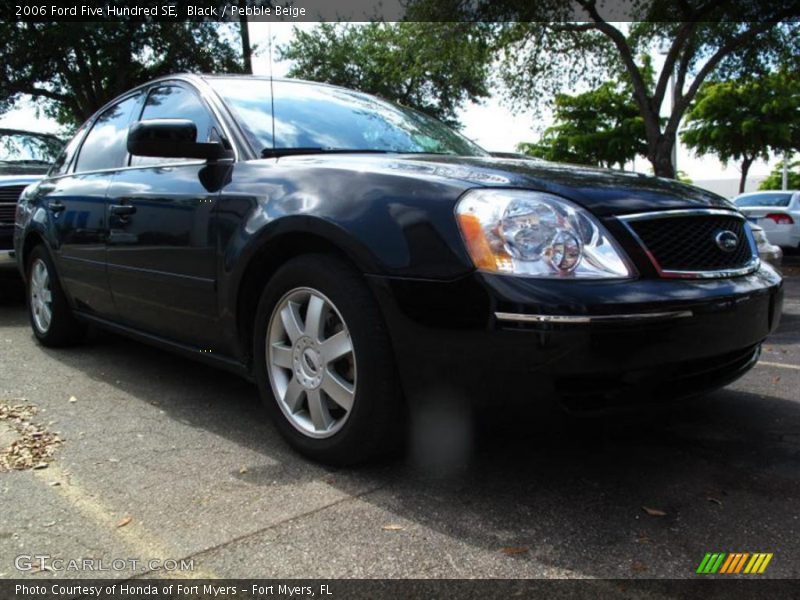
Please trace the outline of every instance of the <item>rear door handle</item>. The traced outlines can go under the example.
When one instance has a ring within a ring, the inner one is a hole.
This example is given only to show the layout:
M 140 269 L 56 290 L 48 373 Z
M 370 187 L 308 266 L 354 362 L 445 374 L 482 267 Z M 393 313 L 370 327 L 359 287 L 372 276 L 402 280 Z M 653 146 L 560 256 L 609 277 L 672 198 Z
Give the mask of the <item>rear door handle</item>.
M 111 205 L 110 210 L 111 214 L 117 216 L 128 216 L 133 215 L 136 211 L 136 207 L 132 205 L 126 205 Z
M 54 201 L 49 203 L 48 204 L 48 208 L 51 212 L 56 213 L 60 213 L 66 209 L 66 205 L 59 201 Z

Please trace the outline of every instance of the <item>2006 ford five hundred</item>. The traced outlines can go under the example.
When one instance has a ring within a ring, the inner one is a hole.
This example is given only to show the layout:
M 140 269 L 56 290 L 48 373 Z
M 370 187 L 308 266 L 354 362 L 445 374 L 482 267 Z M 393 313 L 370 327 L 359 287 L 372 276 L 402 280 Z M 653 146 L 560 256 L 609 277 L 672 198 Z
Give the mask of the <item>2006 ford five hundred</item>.
M 494 403 L 525 402 L 583 412 L 602 412 L 694 395 L 730 383 L 754 365 L 765 337 L 776 327 L 782 306 L 782 280 L 774 270 L 759 261 L 747 220 L 729 203 L 715 195 L 676 182 L 629 173 L 494 157 L 436 120 L 367 95 L 335 87 L 290 80 L 179 75 L 158 79 L 118 97 L 82 126 L 44 180 L 25 191 L 16 216 L 15 252 L 27 283 L 32 330 L 42 344 L 59 347 L 78 340 L 88 323 L 98 325 L 234 370 L 255 380 L 282 433 L 295 448 L 315 459 L 340 464 L 371 458 L 401 438 L 407 409 L 420 397 L 464 397 Z

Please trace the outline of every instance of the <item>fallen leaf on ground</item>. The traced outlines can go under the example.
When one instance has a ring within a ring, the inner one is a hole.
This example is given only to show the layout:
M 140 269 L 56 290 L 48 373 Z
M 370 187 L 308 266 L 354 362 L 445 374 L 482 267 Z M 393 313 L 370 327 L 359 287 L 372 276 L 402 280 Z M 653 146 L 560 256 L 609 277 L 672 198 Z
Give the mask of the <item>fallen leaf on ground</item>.
M 243 466 L 239 469 L 239 473 L 242 474 L 246 474 L 248 471 L 247 467 Z
M 643 563 L 639 561 L 634 560 L 632 563 L 631 568 L 634 572 L 643 572 L 648 570 L 648 567 Z
M 381 528 L 385 531 L 400 531 L 404 529 L 404 527 L 400 525 L 394 524 L 387 524 L 389 525 L 385 525 Z
M 525 554 L 529 552 L 529 548 L 524 546 L 520 547 L 506 547 L 501 550 L 504 554 L 511 556 Z
M 648 515 L 653 516 L 662 517 L 667 515 L 667 513 L 663 511 L 658 509 L 652 508 L 646 506 L 642 506 L 642 508 Z
M 132 519 L 131 517 L 125 517 L 115 525 L 118 528 L 124 527 L 131 523 Z
M 778 376 L 774 378 L 773 381 L 774 384 L 778 384 L 781 380 L 781 378 L 782 377 Z
M 0 434 L 4 439 L 0 452 L 0 472 L 11 470 L 38 469 L 45 469 L 61 440 L 57 433 L 51 433 L 44 427 L 33 422 L 35 415 L 41 411 L 34 406 L 22 403 L 24 399 L 16 398 L 7 403 L 0 399 Z

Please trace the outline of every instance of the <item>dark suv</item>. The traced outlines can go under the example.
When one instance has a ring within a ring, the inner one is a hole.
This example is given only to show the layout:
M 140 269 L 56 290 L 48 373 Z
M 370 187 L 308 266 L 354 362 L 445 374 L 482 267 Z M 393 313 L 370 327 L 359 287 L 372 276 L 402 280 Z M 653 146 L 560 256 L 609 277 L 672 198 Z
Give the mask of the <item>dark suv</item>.
M 39 180 L 49 169 L 62 147 L 61 141 L 56 137 L 51 135 L 15 129 L 0 129 L 0 268 L 11 267 L 15 264 L 13 253 L 13 235 L 15 215 L 18 198 L 25 187 Z
M 779 322 L 783 282 L 772 268 L 760 263 L 746 219 L 729 203 L 716 195 L 672 181 L 622 172 L 493 157 L 437 120 L 367 95 L 331 86 L 254 77 L 202 76 L 170 76 L 133 89 L 104 107 L 80 129 L 46 179 L 26 192 L 18 213 L 15 241 L 18 263 L 26 276 L 33 333 L 44 345 L 64 345 L 78 340 L 87 324 L 95 324 L 253 378 L 281 431 L 294 447 L 315 459 L 338 464 L 370 458 L 396 444 L 416 403 L 458 400 L 557 406 L 573 412 L 596 413 L 702 393 L 738 378 L 757 361 L 761 343 Z

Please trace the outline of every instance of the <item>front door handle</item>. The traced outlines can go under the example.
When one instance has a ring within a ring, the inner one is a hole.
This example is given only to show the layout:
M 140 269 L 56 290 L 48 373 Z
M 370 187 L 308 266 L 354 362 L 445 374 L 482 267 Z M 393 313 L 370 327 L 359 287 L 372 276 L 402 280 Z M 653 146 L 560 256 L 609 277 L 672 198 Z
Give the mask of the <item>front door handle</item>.
M 125 204 L 127 205 L 111 205 L 110 210 L 111 214 L 117 216 L 128 216 L 133 215 L 136 211 L 136 206 Z
M 48 203 L 48 209 L 54 213 L 58 213 L 62 212 L 66 209 L 66 205 L 60 201 L 56 200 Z

